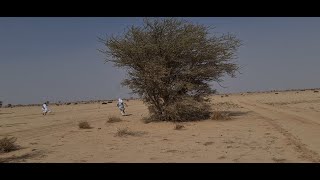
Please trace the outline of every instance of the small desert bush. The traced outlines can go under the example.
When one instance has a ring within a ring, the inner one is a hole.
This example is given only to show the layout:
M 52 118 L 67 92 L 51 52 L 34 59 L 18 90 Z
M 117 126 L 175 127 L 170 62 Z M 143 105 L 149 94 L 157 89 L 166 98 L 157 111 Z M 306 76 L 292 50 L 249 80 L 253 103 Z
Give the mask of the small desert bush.
M 0 139 L 0 150 L 1 154 L 3 152 L 10 152 L 16 150 L 20 148 L 21 147 L 15 144 L 15 143 L 17 139 L 18 138 L 13 137 L 9 138 L 7 137 L 3 137 L 5 138 Z
M 115 136 L 119 137 L 132 136 L 139 136 L 145 133 L 138 131 L 133 131 L 129 130 L 126 126 L 125 128 L 121 128 L 117 129 L 117 131 L 115 135 Z
M 230 114 L 226 112 L 222 111 L 214 111 L 212 117 L 213 120 L 227 120 L 231 119 L 230 116 Z
M 90 129 L 91 128 L 90 124 L 86 121 L 82 121 L 81 123 L 80 121 L 78 125 L 80 129 Z
M 159 114 L 157 111 L 155 106 L 151 105 L 148 107 L 150 112 L 151 112 L 151 116 L 149 117 L 150 121 L 171 121 L 176 122 L 191 121 L 195 121 L 202 120 L 210 118 L 210 107 L 208 104 L 196 101 L 191 98 L 185 98 L 166 106 L 162 107 L 163 109 L 163 113 Z
M 112 116 L 113 117 L 109 117 L 107 121 L 107 123 L 113 123 L 122 121 L 122 119 L 118 117 Z
M 156 121 L 157 120 L 152 119 L 149 117 L 143 117 L 141 120 L 143 123 L 148 124 L 148 123 Z
M 176 124 L 174 127 L 174 130 L 180 130 L 184 128 L 184 126 L 180 124 Z

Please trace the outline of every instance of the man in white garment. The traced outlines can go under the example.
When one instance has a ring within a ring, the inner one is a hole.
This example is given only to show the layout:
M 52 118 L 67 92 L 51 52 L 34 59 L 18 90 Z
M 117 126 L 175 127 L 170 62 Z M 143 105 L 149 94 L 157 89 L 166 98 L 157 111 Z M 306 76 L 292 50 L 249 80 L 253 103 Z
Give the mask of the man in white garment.
M 120 111 L 122 116 L 126 115 L 125 114 L 125 104 L 127 107 L 127 104 L 123 102 L 123 101 L 120 97 L 118 100 L 117 107 L 118 107 Z
M 46 103 L 43 103 L 42 107 L 43 115 L 45 115 L 49 112 L 51 111 L 48 109 L 48 102 L 44 102 Z

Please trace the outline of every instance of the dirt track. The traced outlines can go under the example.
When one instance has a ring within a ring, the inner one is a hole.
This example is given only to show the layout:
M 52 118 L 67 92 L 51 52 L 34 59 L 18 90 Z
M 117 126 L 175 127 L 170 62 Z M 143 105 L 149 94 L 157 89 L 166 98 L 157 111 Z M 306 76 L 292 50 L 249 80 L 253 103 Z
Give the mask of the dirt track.
M 231 120 L 209 120 L 198 122 L 181 123 L 186 127 L 181 130 L 173 130 L 174 124 L 167 122 L 145 124 L 141 122 L 142 117 L 147 116 L 147 108 L 141 101 L 128 101 L 128 116 L 122 117 L 123 121 L 114 123 L 106 123 L 108 117 L 114 115 L 120 117 L 115 103 L 105 105 L 99 104 L 92 104 L 61 106 L 51 106 L 53 113 L 42 117 L 40 107 L 28 107 L 6 108 L 0 109 L 0 136 L 14 136 L 18 138 L 17 144 L 21 145 L 22 149 L 13 152 L 0 154 L 0 162 L 320 162 L 320 118 L 320 94 L 312 91 L 300 91 L 299 93 L 293 92 L 267 93 L 233 94 L 228 97 L 212 96 L 213 108 L 227 109 L 231 116 Z M 114 137 L 117 128 L 126 127 L 133 131 L 142 132 L 140 136 Z M 93 129 L 83 130 L 78 128 L 78 121 L 87 121 L 92 125 Z

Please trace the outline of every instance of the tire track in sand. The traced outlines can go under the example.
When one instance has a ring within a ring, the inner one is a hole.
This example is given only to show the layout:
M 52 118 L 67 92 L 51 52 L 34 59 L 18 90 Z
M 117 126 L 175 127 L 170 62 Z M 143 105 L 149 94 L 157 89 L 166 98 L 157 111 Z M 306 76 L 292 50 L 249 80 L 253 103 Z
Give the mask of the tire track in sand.
M 244 107 L 255 112 L 267 120 L 268 123 L 284 136 L 285 136 L 289 143 L 288 145 L 293 145 L 295 150 L 302 155 L 298 157 L 311 162 L 320 162 L 320 157 L 317 151 L 310 148 L 310 145 L 315 145 L 311 143 L 306 144 L 302 142 L 308 142 L 308 139 L 316 134 L 313 134 L 313 132 L 320 132 L 320 124 L 312 120 L 304 118 L 300 116 L 296 116 L 295 113 L 291 113 L 287 110 L 280 110 L 270 106 L 262 105 L 256 102 L 253 102 L 244 98 L 236 102 L 236 103 L 240 104 Z M 291 125 L 295 120 L 295 126 L 289 126 Z M 304 129 L 303 134 L 299 128 Z M 318 141 L 317 146 L 320 146 L 320 141 Z M 290 131 L 295 131 L 295 133 L 291 133 Z M 315 149 L 320 150 L 319 147 Z

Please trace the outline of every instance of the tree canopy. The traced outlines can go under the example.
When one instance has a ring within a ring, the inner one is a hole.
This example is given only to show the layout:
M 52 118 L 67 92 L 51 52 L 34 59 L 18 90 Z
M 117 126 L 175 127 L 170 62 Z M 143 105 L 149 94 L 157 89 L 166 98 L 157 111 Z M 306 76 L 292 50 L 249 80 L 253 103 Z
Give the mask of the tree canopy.
M 209 83 L 214 81 L 219 83 L 226 74 L 234 78 L 239 66 L 233 61 L 236 57 L 236 52 L 241 45 L 241 41 L 231 34 L 210 34 L 210 28 L 204 25 L 196 24 L 177 18 L 145 18 L 142 26 L 131 26 L 120 36 L 112 36 L 105 39 L 100 39 L 104 44 L 106 49 L 100 51 L 106 55 L 106 61 L 113 63 L 117 67 L 126 69 L 128 74 L 128 78 L 124 80 L 122 84 L 129 87 L 133 93 L 138 94 L 144 101 L 148 105 L 150 113 L 150 118 L 154 120 L 181 121 L 207 119 L 210 114 L 210 108 L 205 97 L 215 92 L 212 88 Z

